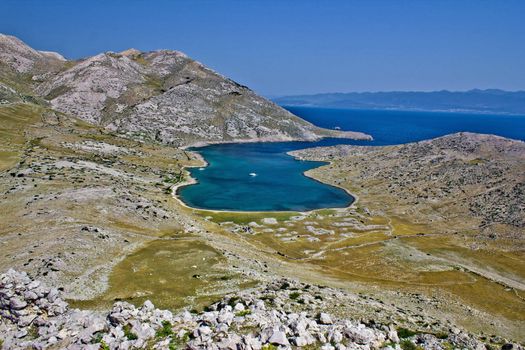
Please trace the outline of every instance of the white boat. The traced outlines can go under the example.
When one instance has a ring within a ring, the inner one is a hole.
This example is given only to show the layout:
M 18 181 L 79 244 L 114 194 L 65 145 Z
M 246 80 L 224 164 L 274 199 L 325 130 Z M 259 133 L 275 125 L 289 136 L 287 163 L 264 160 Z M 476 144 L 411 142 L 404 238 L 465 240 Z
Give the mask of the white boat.
M 206 168 L 201 168 L 203 167 L 199 168 L 200 171 L 202 171 Z
M 249 175 L 253 177 L 257 176 L 257 174 L 255 173 L 250 173 Z

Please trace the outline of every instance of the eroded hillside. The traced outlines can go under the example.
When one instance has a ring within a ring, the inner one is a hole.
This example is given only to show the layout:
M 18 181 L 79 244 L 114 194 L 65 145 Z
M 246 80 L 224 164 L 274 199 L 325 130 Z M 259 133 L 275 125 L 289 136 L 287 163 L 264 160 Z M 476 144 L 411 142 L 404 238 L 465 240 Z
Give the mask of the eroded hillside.
M 144 53 L 133 49 L 118 53 L 108 52 L 75 61 L 68 61 L 58 54 L 36 51 L 18 39 L 7 35 L 0 35 L 0 101 L 12 102 L 36 99 L 56 110 L 135 139 L 149 140 L 177 146 L 185 146 L 204 142 L 314 140 L 325 136 L 367 139 L 368 135 L 356 132 L 344 132 L 319 128 L 295 116 L 286 110 L 259 96 L 250 89 L 222 76 L 180 52 L 165 50 Z

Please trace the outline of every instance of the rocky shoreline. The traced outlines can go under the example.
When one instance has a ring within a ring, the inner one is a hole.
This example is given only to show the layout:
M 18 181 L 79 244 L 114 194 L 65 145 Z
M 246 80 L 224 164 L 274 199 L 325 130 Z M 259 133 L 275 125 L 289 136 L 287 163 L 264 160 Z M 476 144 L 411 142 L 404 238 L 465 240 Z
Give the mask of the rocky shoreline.
M 237 143 L 255 143 L 290 142 L 299 141 L 312 142 L 316 142 L 323 139 L 328 138 L 348 139 L 368 141 L 373 141 L 373 136 L 362 132 L 354 131 L 345 131 L 319 128 L 320 135 L 310 138 L 296 138 L 292 137 L 290 138 L 268 137 L 235 139 L 227 140 L 205 141 L 198 141 L 179 147 L 180 149 L 187 150 L 191 148 L 198 148 L 215 145 Z
M 279 279 L 260 287 L 224 297 L 201 312 L 187 310 L 176 314 L 166 310 L 156 309 L 150 301 L 146 301 L 140 308 L 118 300 L 109 312 L 71 309 L 61 297 L 61 292 L 55 288 L 49 288 L 25 274 L 12 269 L 0 275 L 0 349 L 136 349 L 140 348 L 159 349 L 293 349 L 298 348 L 331 350 L 358 349 L 494 349 L 500 347 L 506 350 L 523 349 L 523 345 L 508 343 L 505 339 L 480 337 L 468 333 L 456 327 L 446 328 L 436 324 L 427 324 L 424 329 L 420 326 L 395 322 L 389 324 L 377 322 L 372 318 L 367 320 L 337 317 L 326 311 L 336 304 L 337 300 L 346 300 L 345 292 L 335 289 L 301 283 L 286 279 Z

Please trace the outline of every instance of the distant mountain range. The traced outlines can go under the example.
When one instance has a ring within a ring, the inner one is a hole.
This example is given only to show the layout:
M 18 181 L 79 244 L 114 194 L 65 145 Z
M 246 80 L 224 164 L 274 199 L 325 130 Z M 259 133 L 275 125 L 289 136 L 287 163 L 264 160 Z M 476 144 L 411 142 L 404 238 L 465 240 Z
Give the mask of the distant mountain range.
M 484 113 L 525 114 L 525 91 L 510 92 L 497 89 L 491 89 L 483 90 L 475 89 L 462 92 L 455 92 L 446 90 L 431 92 L 405 92 L 401 91 L 387 92 L 335 93 L 327 93 L 308 95 L 286 96 L 273 98 L 273 101 L 282 106 L 311 106 L 337 108 L 381 109 L 417 110 L 440 111 L 458 111 Z

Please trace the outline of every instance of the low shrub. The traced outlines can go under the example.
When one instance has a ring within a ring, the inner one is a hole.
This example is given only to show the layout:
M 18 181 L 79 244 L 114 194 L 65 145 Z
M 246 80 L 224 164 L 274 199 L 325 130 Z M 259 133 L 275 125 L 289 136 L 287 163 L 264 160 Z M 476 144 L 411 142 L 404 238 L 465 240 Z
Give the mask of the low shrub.
M 138 336 L 134 333 L 131 330 L 131 326 L 128 324 L 123 327 L 123 331 L 125 336 L 128 340 L 134 340 L 138 339 Z
M 417 334 L 417 332 L 412 331 L 408 329 L 400 327 L 400 328 L 397 329 L 398 336 L 401 338 L 408 338 Z
M 240 298 L 236 296 L 234 296 L 229 299 L 228 304 L 229 306 L 233 307 L 238 303 L 236 302 L 240 301 Z
M 262 350 L 276 350 L 278 349 L 275 345 L 271 344 L 265 344 L 267 345 L 262 346 Z
M 280 287 L 281 290 L 288 289 L 290 286 L 291 285 L 287 282 L 284 282 Z
M 435 336 L 439 339 L 447 339 L 448 337 L 448 333 L 442 332 L 438 333 L 436 333 Z
M 243 317 L 252 313 L 251 312 L 250 310 L 242 310 L 244 311 L 240 311 L 235 314 L 238 317 Z
M 417 346 L 412 342 L 409 340 L 404 340 L 402 341 L 401 341 L 400 345 L 403 350 L 421 350 L 422 348 Z
M 294 300 L 298 299 L 301 294 L 302 293 L 297 292 L 293 292 L 289 294 L 290 299 Z
M 160 338 L 163 337 L 167 337 L 173 335 L 173 333 L 172 326 L 170 322 L 165 320 L 166 321 L 162 321 L 162 327 L 158 329 L 156 333 L 156 337 Z

